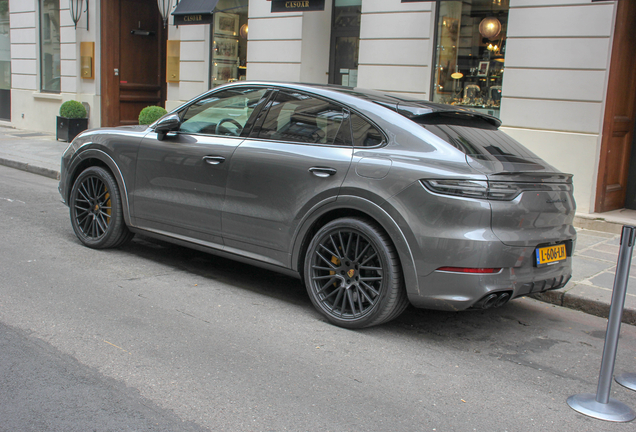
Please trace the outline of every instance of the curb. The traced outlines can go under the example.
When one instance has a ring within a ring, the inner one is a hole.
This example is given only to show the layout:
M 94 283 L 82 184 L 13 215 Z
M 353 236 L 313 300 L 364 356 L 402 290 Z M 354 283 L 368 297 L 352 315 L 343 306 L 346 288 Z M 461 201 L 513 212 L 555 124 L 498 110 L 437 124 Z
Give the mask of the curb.
M 606 319 L 609 317 L 610 305 L 605 303 L 594 300 L 565 292 L 550 291 L 545 292 L 532 295 L 530 297 L 543 302 L 552 304 L 570 309 L 576 310 Z M 636 310 L 629 308 L 625 308 L 622 315 L 621 322 L 630 325 L 636 325 Z
M 60 180 L 60 175 L 59 171 L 28 164 L 28 163 L 21 162 L 0 158 L 0 165 L 1 165 L 16 169 L 51 178 L 55 180 Z
M 623 225 L 625 224 L 621 223 L 607 220 L 603 218 L 598 218 L 586 216 L 576 215 L 574 219 L 574 227 L 579 228 L 595 231 L 605 232 L 615 234 L 621 234 Z

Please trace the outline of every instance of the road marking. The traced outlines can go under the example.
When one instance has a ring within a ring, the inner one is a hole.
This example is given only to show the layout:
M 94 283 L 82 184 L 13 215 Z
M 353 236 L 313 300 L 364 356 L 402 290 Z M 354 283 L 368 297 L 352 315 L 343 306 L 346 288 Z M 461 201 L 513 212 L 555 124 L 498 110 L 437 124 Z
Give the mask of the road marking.
M 116 345 L 105 340 L 102 341 L 108 344 L 125 352 L 131 354 L 131 353 L 120 347 Z
M 10 202 L 16 202 L 24 204 L 27 204 L 24 202 L 19 200 L 15 200 L 8 198 L 0 197 L 0 200 L 4 200 Z

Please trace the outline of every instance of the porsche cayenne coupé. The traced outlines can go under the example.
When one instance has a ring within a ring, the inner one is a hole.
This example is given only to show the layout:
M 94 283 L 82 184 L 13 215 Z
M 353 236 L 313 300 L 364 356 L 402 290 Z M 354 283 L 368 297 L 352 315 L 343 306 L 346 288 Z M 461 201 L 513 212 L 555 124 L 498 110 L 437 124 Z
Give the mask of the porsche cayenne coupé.
M 561 173 L 500 130 L 499 119 L 460 107 L 442 105 L 358 88 L 242 81 L 218 87 L 189 101 L 149 126 L 125 126 L 88 131 L 77 137 L 63 154 L 59 190 L 69 208 L 72 228 L 81 242 L 91 248 L 118 247 L 138 233 L 258 265 L 301 278 L 316 309 L 334 324 L 352 329 L 380 324 L 398 316 L 410 302 L 417 307 L 454 311 L 504 305 L 509 299 L 563 287 L 570 278 L 576 234 L 572 224 L 575 210 L 571 175 Z

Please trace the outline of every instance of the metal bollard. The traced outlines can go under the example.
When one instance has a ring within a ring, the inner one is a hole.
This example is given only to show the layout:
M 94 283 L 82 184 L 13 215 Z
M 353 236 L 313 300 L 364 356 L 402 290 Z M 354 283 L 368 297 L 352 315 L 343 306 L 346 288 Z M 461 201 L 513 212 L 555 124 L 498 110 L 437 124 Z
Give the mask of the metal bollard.
M 620 249 L 614 284 L 609 316 L 598 385 L 596 394 L 587 393 L 570 396 L 567 400 L 568 405 L 574 410 L 591 417 L 603 420 L 618 422 L 627 422 L 636 419 L 636 412 L 621 402 L 609 397 L 616 356 L 621 322 L 625 299 L 630 266 L 636 235 L 636 226 L 623 226 Z
M 623 373 L 623 374 L 615 376 L 615 378 L 616 382 L 629 389 L 636 391 L 636 373 Z

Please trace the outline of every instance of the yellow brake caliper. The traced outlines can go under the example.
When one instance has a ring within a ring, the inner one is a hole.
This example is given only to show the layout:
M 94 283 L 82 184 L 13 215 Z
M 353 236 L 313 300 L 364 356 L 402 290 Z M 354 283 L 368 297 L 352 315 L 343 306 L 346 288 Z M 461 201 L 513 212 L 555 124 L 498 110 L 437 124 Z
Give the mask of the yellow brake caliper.
M 332 255 L 331 261 L 334 265 L 339 266 L 340 266 L 341 262 L 340 261 L 337 257 Z M 330 275 L 335 275 L 336 273 L 334 270 L 330 271 Z M 337 288 L 338 284 L 335 282 L 334 281 L 333 286 Z

